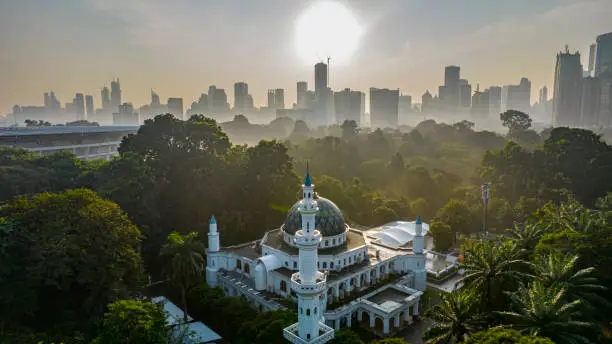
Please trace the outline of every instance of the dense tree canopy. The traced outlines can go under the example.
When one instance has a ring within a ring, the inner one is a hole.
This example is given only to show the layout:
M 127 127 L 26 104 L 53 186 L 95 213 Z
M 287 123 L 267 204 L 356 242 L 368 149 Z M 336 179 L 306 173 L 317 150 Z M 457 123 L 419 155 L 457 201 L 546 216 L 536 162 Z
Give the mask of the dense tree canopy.
M 129 297 L 139 284 L 141 275 L 141 261 L 136 249 L 141 237 L 138 230 L 116 204 L 103 200 L 90 190 L 78 189 L 55 194 L 45 193 L 29 197 L 18 197 L 0 209 L 0 304 L 4 310 L 0 316 L 3 323 L 24 325 L 36 329 L 52 328 L 65 331 L 86 330 L 92 325 L 88 319 L 102 314 L 107 304 L 120 297 Z
M 99 336 L 91 344 L 140 344 L 144 343 L 153 344 L 164 344 L 167 342 L 168 332 L 166 321 L 166 314 L 161 306 L 146 301 L 124 300 L 118 300 L 108 306 L 108 311 L 105 313 Z

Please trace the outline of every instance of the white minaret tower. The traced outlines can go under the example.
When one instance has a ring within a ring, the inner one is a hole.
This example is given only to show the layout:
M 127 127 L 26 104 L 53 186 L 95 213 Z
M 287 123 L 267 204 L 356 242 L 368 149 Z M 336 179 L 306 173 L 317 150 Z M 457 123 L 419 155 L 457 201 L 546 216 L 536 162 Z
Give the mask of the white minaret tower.
M 424 238 L 422 221 L 420 216 L 418 216 L 415 222 L 415 236 L 413 239 L 413 250 L 416 261 L 416 266 L 413 271 L 415 275 L 415 289 L 422 291 L 426 290 L 426 281 L 427 275 L 425 262 L 424 245 Z
M 209 222 L 208 244 L 207 255 L 206 279 L 209 286 L 213 287 L 217 285 L 217 273 L 219 269 L 219 260 L 217 256 L 220 250 L 219 234 L 217 230 L 217 225 L 216 220 L 214 216 L 212 216 Z
M 291 280 L 291 286 L 298 296 L 298 322 L 284 329 L 284 337 L 292 343 L 304 344 L 309 343 L 325 343 L 333 338 L 334 334 L 333 330 L 321 322 L 322 318 L 321 299 L 326 288 L 326 275 L 317 271 L 318 251 L 318 246 L 322 239 L 320 232 L 315 227 L 315 219 L 318 208 L 314 196 L 314 188 L 308 170 L 302 187 L 303 198 L 299 205 L 302 221 L 302 228 L 295 233 L 295 243 L 299 250 L 299 272 L 292 275 Z

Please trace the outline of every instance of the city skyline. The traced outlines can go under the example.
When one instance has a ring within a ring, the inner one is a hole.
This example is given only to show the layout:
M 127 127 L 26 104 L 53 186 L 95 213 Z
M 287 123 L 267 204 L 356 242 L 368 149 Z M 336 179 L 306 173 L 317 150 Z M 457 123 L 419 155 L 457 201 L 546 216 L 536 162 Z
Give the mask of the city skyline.
M 9 113 L 14 104 L 41 104 L 43 92 L 53 91 L 61 102 L 69 101 L 76 93 L 93 94 L 96 108 L 101 103 L 100 90 L 115 78 L 121 78 L 122 98 L 136 106 L 149 103 L 151 87 L 164 98 L 179 97 L 188 105 L 212 84 L 230 91 L 235 82 L 246 81 L 256 106 L 265 105 L 267 89 L 284 87 L 286 107 L 296 102 L 295 82 L 304 80 L 314 87 L 312 68 L 318 60 L 306 61 L 297 56 L 292 40 L 296 20 L 312 2 L 267 1 L 256 5 L 233 1 L 211 4 L 183 1 L 174 3 L 118 1 L 65 1 L 60 4 L 33 0 L 20 2 L 1 0 L 0 28 L 5 33 L 1 41 L 0 74 L 5 81 L 0 92 L 0 114 Z M 350 89 L 366 92 L 372 87 L 397 89 L 417 100 L 427 90 L 436 95 L 438 86 L 444 79 L 444 66 L 459 65 L 463 76 L 474 86 L 515 84 L 523 77 L 530 78 L 532 99 L 536 100 L 539 89 L 545 85 L 552 89 L 555 56 L 567 43 L 572 51 L 579 50 L 586 70 L 589 48 L 598 34 L 611 31 L 606 19 L 612 16 L 612 6 L 609 1 L 511 1 L 493 5 L 481 0 L 462 4 L 442 0 L 425 3 L 394 1 L 371 2 L 363 1 L 342 1 L 363 27 L 364 33 L 353 59 L 336 65 L 333 56 L 329 72 L 330 86 L 335 90 Z M 435 11 L 436 6 L 445 6 L 449 11 Z M 230 104 L 234 103 L 233 92 L 229 92 Z M 270 17 L 281 18 L 270 22 Z

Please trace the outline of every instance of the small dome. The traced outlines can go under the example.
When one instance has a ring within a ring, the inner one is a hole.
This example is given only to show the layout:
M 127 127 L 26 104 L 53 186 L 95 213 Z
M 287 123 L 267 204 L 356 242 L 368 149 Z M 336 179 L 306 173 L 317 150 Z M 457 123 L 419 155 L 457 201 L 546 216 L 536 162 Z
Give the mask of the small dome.
M 344 219 L 342 212 L 333 202 L 325 198 L 314 195 L 319 209 L 316 214 L 315 227 L 320 232 L 322 236 L 326 237 L 338 235 L 343 233 L 346 231 Z M 287 214 L 284 224 L 283 229 L 286 233 L 293 235 L 301 228 L 302 221 L 300 212 L 298 210 L 299 201 L 294 204 Z

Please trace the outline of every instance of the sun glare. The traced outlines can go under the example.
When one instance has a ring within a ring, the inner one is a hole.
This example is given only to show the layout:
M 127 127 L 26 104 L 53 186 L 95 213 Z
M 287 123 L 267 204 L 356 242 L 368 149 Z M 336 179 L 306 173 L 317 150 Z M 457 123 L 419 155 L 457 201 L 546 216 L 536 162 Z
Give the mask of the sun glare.
M 307 63 L 313 63 L 324 60 L 329 56 L 335 64 L 342 64 L 348 62 L 358 47 L 362 32 L 362 28 L 351 12 L 346 7 L 339 3 L 335 2 L 318 2 L 309 7 L 298 19 L 295 30 L 295 42 L 297 54 Z

